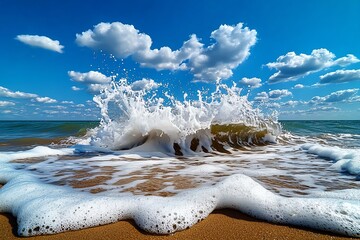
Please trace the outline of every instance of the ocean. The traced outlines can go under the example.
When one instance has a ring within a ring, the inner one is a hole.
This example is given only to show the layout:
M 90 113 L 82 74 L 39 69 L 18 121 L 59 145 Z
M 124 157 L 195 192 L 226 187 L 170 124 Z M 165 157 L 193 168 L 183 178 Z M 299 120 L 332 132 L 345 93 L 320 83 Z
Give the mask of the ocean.
M 271 115 L 266 115 L 249 103 L 247 99 L 234 93 L 234 89 L 217 90 L 209 99 L 203 99 L 201 95 L 197 101 L 180 101 L 170 98 L 170 103 L 165 103 L 162 98 L 144 97 L 148 93 L 132 91 L 123 82 L 93 99 L 101 107 L 102 121 L 0 121 L 0 183 L 4 185 L 0 190 L 0 212 L 12 214 L 17 217 L 18 226 L 17 235 L 24 236 L 51 234 L 106 224 L 132 218 L 139 228 L 154 234 L 167 234 L 186 229 L 207 217 L 214 209 L 229 208 L 269 222 L 307 227 L 349 236 L 360 236 L 360 121 L 279 121 Z

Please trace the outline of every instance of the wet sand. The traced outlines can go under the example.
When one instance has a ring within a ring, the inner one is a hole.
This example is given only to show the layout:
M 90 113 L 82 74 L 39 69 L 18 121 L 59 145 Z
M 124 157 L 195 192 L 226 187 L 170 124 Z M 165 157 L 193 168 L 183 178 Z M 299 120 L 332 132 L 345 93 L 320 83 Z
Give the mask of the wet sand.
M 3 240 L 23 239 L 36 240 L 49 240 L 94 239 L 110 240 L 111 239 L 146 239 L 163 240 L 186 239 L 202 239 L 206 240 L 217 239 L 299 239 L 303 240 L 308 239 L 353 239 L 317 231 L 273 224 L 257 220 L 240 213 L 240 212 L 228 209 L 223 210 L 218 210 L 211 214 L 206 219 L 187 230 L 182 231 L 171 235 L 151 235 L 137 228 L 133 221 L 121 221 L 117 223 L 75 231 L 73 231 L 52 235 L 39 236 L 26 238 L 16 236 L 17 227 L 15 218 L 8 214 L 0 214 L 0 238 Z

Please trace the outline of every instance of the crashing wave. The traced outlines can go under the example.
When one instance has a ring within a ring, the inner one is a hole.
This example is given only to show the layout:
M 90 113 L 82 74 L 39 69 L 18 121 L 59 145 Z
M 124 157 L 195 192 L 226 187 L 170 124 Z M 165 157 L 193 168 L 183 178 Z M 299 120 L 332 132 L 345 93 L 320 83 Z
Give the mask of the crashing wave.
M 184 95 L 184 101 L 177 100 L 166 92 L 161 97 L 157 91 L 134 90 L 124 78 L 118 82 L 113 82 L 110 88 L 103 89 L 100 95 L 94 97 L 94 101 L 100 106 L 102 118 L 100 124 L 91 140 L 91 145 L 108 148 L 114 150 L 123 150 L 145 145 L 157 146 L 157 150 L 178 155 L 201 151 L 206 152 L 214 151 L 227 152 L 226 148 L 241 148 L 242 146 L 264 144 L 268 142 L 274 142 L 281 131 L 281 127 L 275 117 L 265 117 L 258 108 L 253 108 L 252 104 L 248 101 L 247 96 L 241 96 L 241 89 L 234 84 L 231 88 L 223 84 L 218 84 L 215 91 L 207 96 L 198 90 L 198 100 L 187 100 L 187 94 Z

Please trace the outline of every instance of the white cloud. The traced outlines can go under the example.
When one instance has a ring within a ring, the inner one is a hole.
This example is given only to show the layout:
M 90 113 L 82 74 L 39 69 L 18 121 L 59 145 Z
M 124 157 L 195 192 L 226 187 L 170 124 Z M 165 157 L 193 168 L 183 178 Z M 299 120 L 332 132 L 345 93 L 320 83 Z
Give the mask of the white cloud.
M 207 47 L 200 43 L 195 34 L 191 35 L 189 40 L 184 42 L 180 49 L 174 51 L 166 46 L 156 49 L 151 49 L 152 42 L 151 38 L 147 34 L 141 33 L 132 25 L 123 24 L 119 22 L 111 23 L 100 23 L 91 30 L 76 35 L 76 42 L 81 46 L 104 50 L 114 55 L 119 58 L 125 58 L 130 56 L 142 66 L 152 68 L 159 70 L 188 70 L 194 74 L 194 80 L 211 82 L 212 81 L 229 78 L 234 73 L 231 71 L 244 61 L 250 54 L 250 49 L 256 42 L 256 31 L 244 26 L 241 22 L 235 26 L 222 25 L 216 30 L 212 32 L 210 37 L 216 42 Z
M 50 108 L 58 109 L 59 110 L 63 110 L 68 108 L 65 106 L 57 105 L 55 106 L 50 106 Z
M 322 112 L 335 112 L 340 111 L 340 109 L 336 107 L 326 106 L 322 106 L 320 107 L 316 107 L 308 109 L 295 110 L 291 111 L 282 111 L 281 114 L 290 115 L 298 115 L 296 114 L 305 115 L 312 114 Z
M 13 106 L 15 105 L 15 103 L 8 101 L 0 101 L 0 107 Z
M 26 44 L 31 46 L 38 47 L 49 50 L 61 53 L 64 52 L 61 50 L 65 47 L 59 44 L 61 43 L 57 40 L 53 40 L 45 36 L 31 35 L 18 35 L 15 39 L 20 41 Z
M 82 90 L 82 89 L 75 86 L 73 86 L 70 88 L 74 91 L 78 91 Z
M 74 104 L 74 102 L 72 101 L 63 101 L 60 103 L 65 104 Z
M 308 112 L 320 112 L 318 111 L 324 112 L 335 111 L 339 111 L 340 109 L 336 107 L 335 107 L 321 106 L 323 107 L 318 107 L 309 109 Z
M 56 103 L 57 101 L 57 100 L 47 97 L 37 97 L 31 100 L 37 102 L 42 103 Z
M 335 83 L 340 83 L 356 81 L 360 80 L 360 69 L 356 70 L 336 70 L 338 71 L 328 73 L 324 75 L 320 76 L 320 84 Z
M 88 89 L 89 92 L 94 94 L 98 93 L 102 90 L 108 87 L 110 85 L 108 84 L 91 84 L 87 85 Z
M 256 101 L 263 102 L 268 100 L 269 98 L 268 94 L 265 92 L 259 92 L 261 93 L 257 93 L 256 97 L 253 99 Z
M 359 89 L 355 88 L 353 89 L 349 89 L 337 91 L 323 97 L 317 96 L 313 97 L 308 103 L 313 105 L 326 104 L 338 102 L 349 102 L 356 101 L 356 95 Z
M 278 103 L 274 102 L 270 102 L 266 104 L 266 107 L 269 108 L 279 108 L 282 106 Z
M 300 84 L 297 84 L 292 88 L 296 89 L 300 89 L 304 88 L 304 85 Z
M 349 89 L 345 90 L 342 90 L 334 92 L 329 95 L 325 96 L 325 102 L 338 102 L 347 100 L 351 100 L 351 98 L 355 96 L 359 89 Z
M 344 66 L 355 63 L 360 61 L 353 55 L 349 54 L 345 57 L 340 58 L 334 61 L 335 55 L 326 49 L 314 49 L 311 54 L 307 55 L 302 53 L 298 55 L 294 52 L 289 52 L 285 55 L 281 56 L 275 61 L 265 65 L 271 69 L 275 69 L 278 71 L 269 78 L 269 83 L 275 83 L 280 82 L 293 81 L 299 79 L 299 78 L 321 70 L 335 65 Z
M 80 46 L 84 46 L 89 47 L 95 49 L 100 49 L 109 52 L 113 54 L 119 58 L 125 58 L 138 52 L 150 49 L 152 42 L 151 37 L 143 33 L 139 33 L 139 30 L 135 29 L 133 25 L 124 24 L 120 22 L 106 23 L 102 22 L 94 26 L 94 30 L 88 30 L 80 34 L 76 34 L 76 41 Z
M 43 112 L 47 114 L 53 115 L 54 114 L 59 114 L 60 112 L 61 111 L 51 110 L 44 110 Z
M 86 86 L 88 91 L 92 93 L 97 93 L 108 86 L 111 81 L 112 81 L 113 77 L 109 77 L 97 71 L 93 71 L 85 72 L 84 73 L 72 71 L 68 71 L 68 74 L 70 78 L 74 81 L 82 83 Z M 74 86 L 73 85 L 72 90 L 76 91 L 81 89 Z
M 268 93 L 269 98 L 271 99 L 275 99 L 277 100 L 282 98 L 288 96 L 292 95 L 292 93 L 286 89 L 281 89 L 283 90 L 276 89 L 278 90 L 273 90 Z
M 145 91 L 158 88 L 160 85 L 161 84 L 157 83 L 152 79 L 146 79 L 144 78 L 141 80 L 136 81 L 131 84 L 131 88 L 135 91 Z
M 0 86 L 0 95 L 1 97 L 16 98 L 33 98 L 38 97 L 38 95 L 30 93 L 28 93 L 17 91 L 14 92 L 4 87 Z
M 201 52 L 192 56 L 189 60 L 188 66 L 191 72 L 194 74 L 195 80 L 206 81 L 208 82 L 222 79 L 226 79 L 232 76 L 232 69 L 236 68 L 240 64 L 250 55 L 250 48 L 255 44 L 257 39 L 256 37 L 257 33 L 256 30 L 251 30 L 247 27 L 243 27 L 243 23 L 238 23 L 236 26 L 222 25 L 216 30 L 211 33 L 211 38 L 215 40 L 216 42 L 206 48 L 203 48 Z
M 112 78 L 113 77 L 108 77 L 101 73 L 97 71 L 91 71 L 83 73 L 79 72 L 72 71 L 68 71 L 68 74 L 70 78 L 74 81 L 83 83 L 96 84 L 102 84 L 111 82 Z
M 190 59 L 194 56 L 198 55 L 202 50 L 203 44 L 200 43 L 195 34 L 191 35 L 189 40 L 184 42 L 182 47 L 178 50 L 173 51 L 168 47 L 162 47 L 159 49 L 152 49 L 154 50 L 149 49 L 142 51 L 137 52 L 134 56 L 134 60 L 140 63 L 140 65 L 144 67 L 153 68 L 157 70 L 186 70 L 187 67 L 184 61 Z
M 252 88 L 258 88 L 262 86 L 261 81 L 261 79 L 255 77 L 251 78 L 247 78 L 245 77 L 241 79 L 240 82 L 242 84 Z
M 291 100 L 283 103 L 281 103 L 282 106 L 289 107 L 293 107 L 297 106 L 300 102 L 299 101 L 295 101 Z
M 355 56 L 351 54 L 348 54 L 344 57 L 340 58 L 336 60 L 335 60 L 334 64 L 343 67 L 351 64 L 354 63 L 360 62 L 360 60 Z
M 31 99 L 32 102 L 47 103 L 55 103 L 58 102 L 54 99 L 47 97 L 41 97 L 36 94 L 28 93 L 17 91 L 12 91 L 4 87 L 1 87 L 0 85 L 0 97 L 16 98 L 17 99 L 21 98 L 24 99 Z

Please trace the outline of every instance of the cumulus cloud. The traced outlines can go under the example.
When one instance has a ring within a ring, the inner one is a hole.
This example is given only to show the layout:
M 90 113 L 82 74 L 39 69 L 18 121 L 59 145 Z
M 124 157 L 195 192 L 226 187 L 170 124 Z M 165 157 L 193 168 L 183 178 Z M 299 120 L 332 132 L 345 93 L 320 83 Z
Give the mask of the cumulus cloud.
M 234 26 L 222 25 L 216 30 L 212 32 L 210 37 L 216 41 L 209 46 L 204 47 L 195 34 L 191 35 L 189 40 L 185 41 L 179 49 L 174 51 L 170 48 L 166 46 L 156 49 L 151 49 L 152 41 L 149 35 L 139 32 L 133 25 L 129 25 L 117 22 L 111 23 L 100 23 L 95 26 L 93 30 L 88 30 L 80 34 L 76 34 L 76 42 L 81 46 L 85 46 L 94 49 L 100 49 L 108 52 L 119 58 L 125 58 L 130 56 L 142 66 L 159 70 L 189 70 L 194 76 L 194 80 L 209 82 L 229 78 L 234 73 L 231 71 L 244 61 L 250 54 L 250 49 L 256 42 L 256 36 L 257 32 L 246 27 L 245 28 L 241 22 Z
M 298 55 L 294 52 L 289 52 L 286 54 L 277 58 L 276 62 L 271 62 L 265 65 L 271 69 L 275 69 L 278 71 L 269 78 L 269 83 L 275 83 L 280 82 L 293 81 L 299 79 L 299 78 L 321 70 L 335 65 L 344 66 L 355 63 L 360 61 L 353 55 L 349 54 L 345 57 L 334 60 L 335 55 L 326 49 L 314 49 L 310 55 L 300 53 L 302 54 Z
M 78 91 L 82 90 L 82 89 L 75 86 L 73 86 L 70 88 L 74 91 Z
M 113 77 L 108 77 L 101 73 L 97 71 L 91 71 L 83 73 L 79 72 L 72 71 L 68 71 L 68 76 L 74 81 L 83 83 L 96 84 L 102 84 L 111 82 L 112 78 Z
M 295 101 L 291 100 L 283 103 L 281 103 L 282 106 L 289 107 L 293 107 L 297 106 L 300 102 L 299 101 Z
M 296 84 L 293 88 L 295 89 L 299 89 L 304 88 L 304 85 L 300 84 Z
M 269 98 L 271 99 L 275 99 L 277 100 L 282 98 L 288 96 L 292 95 L 292 93 L 286 89 L 281 89 L 283 90 L 276 89 L 278 90 L 273 90 L 268 93 Z
M 1 87 L 0 85 L 0 97 L 14 98 L 19 99 L 19 98 L 26 99 L 31 99 L 32 102 L 47 103 L 53 103 L 57 102 L 56 100 L 48 97 L 41 97 L 36 94 L 28 93 L 17 91 L 12 91 L 4 87 Z
M 360 60 L 355 56 L 351 54 L 347 54 L 346 56 L 338 59 L 334 61 L 335 66 L 336 65 L 340 65 L 338 66 L 344 67 L 351 64 L 355 63 L 360 62 Z
M 157 83 L 152 79 L 146 79 L 144 78 L 141 80 L 136 81 L 131 84 L 131 88 L 135 91 L 145 91 L 158 88 L 160 85 L 161 84 Z
M 55 114 L 59 114 L 60 112 L 61 111 L 51 110 L 44 110 L 43 113 L 50 114 L 51 115 Z
M 320 84 L 336 83 L 340 83 L 356 81 L 360 80 L 360 69 L 356 70 L 336 70 L 338 71 L 328 73 L 324 75 L 320 76 Z
M 14 106 L 15 104 L 15 103 L 8 101 L 0 101 L 0 107 Z
M 222 25 L 216 30 L 211 33 L 211 38 L 215 40 L 215 43 L 201 50 L 199 54 L 196 54 L 189 59 L 188 68 L 189 66 L 191 72 L 194 74 L 195 80 L 206 81 L 211 81 L 230 78 L 233 74 L 232 69 L 236 68 L 240 64 L 250 55 L 250 48 L 255 44 L 257 39 L 256 37 L 257 33 L 256 30 L 251 30 L 247 27 L 243 27 L 243 23 L 238 23 L 236 26 Z
M 133 57 L 135 61 L 139 62 L 142 67 L 153 68 L 157 70 L 187 70 L 187 65 L 183 62 L 190 59 L 199 54 L 202 50 L 203 44 L 199 42 L 195 34 L 191 35 L 189 40 L 184 42 L 182 47 L 178 50 L 173 51 L 168 47 L 166 46 L 159 49 L 145 49 L 147 50 L 137 52 Z
M 19 35 L 14 39 L 18 40 L 23 43 L 31 46 L 38 47 L 49 50 L 54 51 L 59 53 L 63 53 L 63 50 L 61 50 L 65 47 L 59 44 L 61 43 L 57 40 L 53 40 L 50 38 L 45 36 L 31 35 Z
M 351 98 L 355 96 L 359 89 L 349 89 L 345 90 L 342 90 L 334 92 L 329 95 L 325 96 L 325 102 L 338 102 L 347 100 L 351 100 Z
M 245 77 L 240 80 L 240 84 L 246 85 L 247 86 L 251 88 L 258 88 L 262 86 L 261 81 L 261 79 L 255 77 L 251 78 L 247 78 Z
M 60 103 L 65 104 L 74 104 L 74 102 L 72 101 L 63 101 Z
M 292 94 L 292 93 L 286 89 L 277 89 L 275 90 L 269 91 L 268 93 L 263 91 L 264 92 L 256 93 L 258 94 L 254 97 L 254 101 L 257 102 L 266 102 L 278 100 L 285 97 L 293 95 Z M 280 105 L 275 105 L 278 107 L 280 107 Z
M 4 97 L 13 98 L 34 98 L 38 96 L 38 95 L 30 93 L 21 92 L 19 91 L 15 91 L 15 92 L 8 89 L 4 87 L 0 86 L 0 96 Z
M 95 94 L 98 93 L 109 86 L 109 84 L 91 84 L 87 85 L 87 90 L 91 93 Z
M 332 103 L 339 102 L 351 102 L 355 101 L 357 96 L 356 95 L 359 89 L 357 88 L 353 88 L 355 89 L 349 89 L 337 91 L 323 97 L 317 96 L 313 97 L 308 103 L 311 104 L 316 105 Z
M 291 111 L 283 111 L 280 113 L 285 114 L 290 114 L 292 115 L 297 114 L 301 114 L 303 115 L 316 113 L 323 112 L 335 112 L 340 111 L 340 109 L 336 107 L 324 106 L 320 106 L 322 107 L 316 107 L 308 109 L 304 109 Z
M 320 112 L 318 111 L 324 112 L 335 111 L 339 111 L 340 109 L 336 107 L 335 107 L 321 106 L 323 107 L 318 107 L 309 109 L 309 112 Z
M 268 101 L 269 97 L 267 93 L 265 92 L 259 92 L 261 93 L 257 93 L 256 98 L 255 96 L 254 100 L 260 102 Z
M 73 71 L 68 71 L 68 76 L 74 81 L 79 82 L 85 85 L 90 93 L 97 93 L 108 86 L 111 81 L 112 81 L 113 77 L 109 77 L 101 73 L 102 72 L 94 71 L 84 72 L 84 73 Z M 76 91 L 81 90 L 81 89 L 74 86 L 73 85 L 72 90 Z
M 32 100 L 32 101 L 42 103 L 56 103 L 57 101 L 57 100 L 47 97 L 37 97 L 33 99 Z
M 103 50 L 109 52 L 113 54 L 119 58 L 125 58 L 138 52 L 150 49 L 152 42 L 151 38 L 147 35 L 138 31 L 133 25 L 124 24 L 120 22 L 106 23 L 101 22 L 95 26 L 93 30 L 88 30 L 80 34 L 76 34 L 76 42 L 81 46 L 91 47 L 90 48 Z
M 68 108 L 65 106 L 57 105 L 55 106 L 50 106 L 50 108 L 58 109 L 59 110 L 63 110 Z

